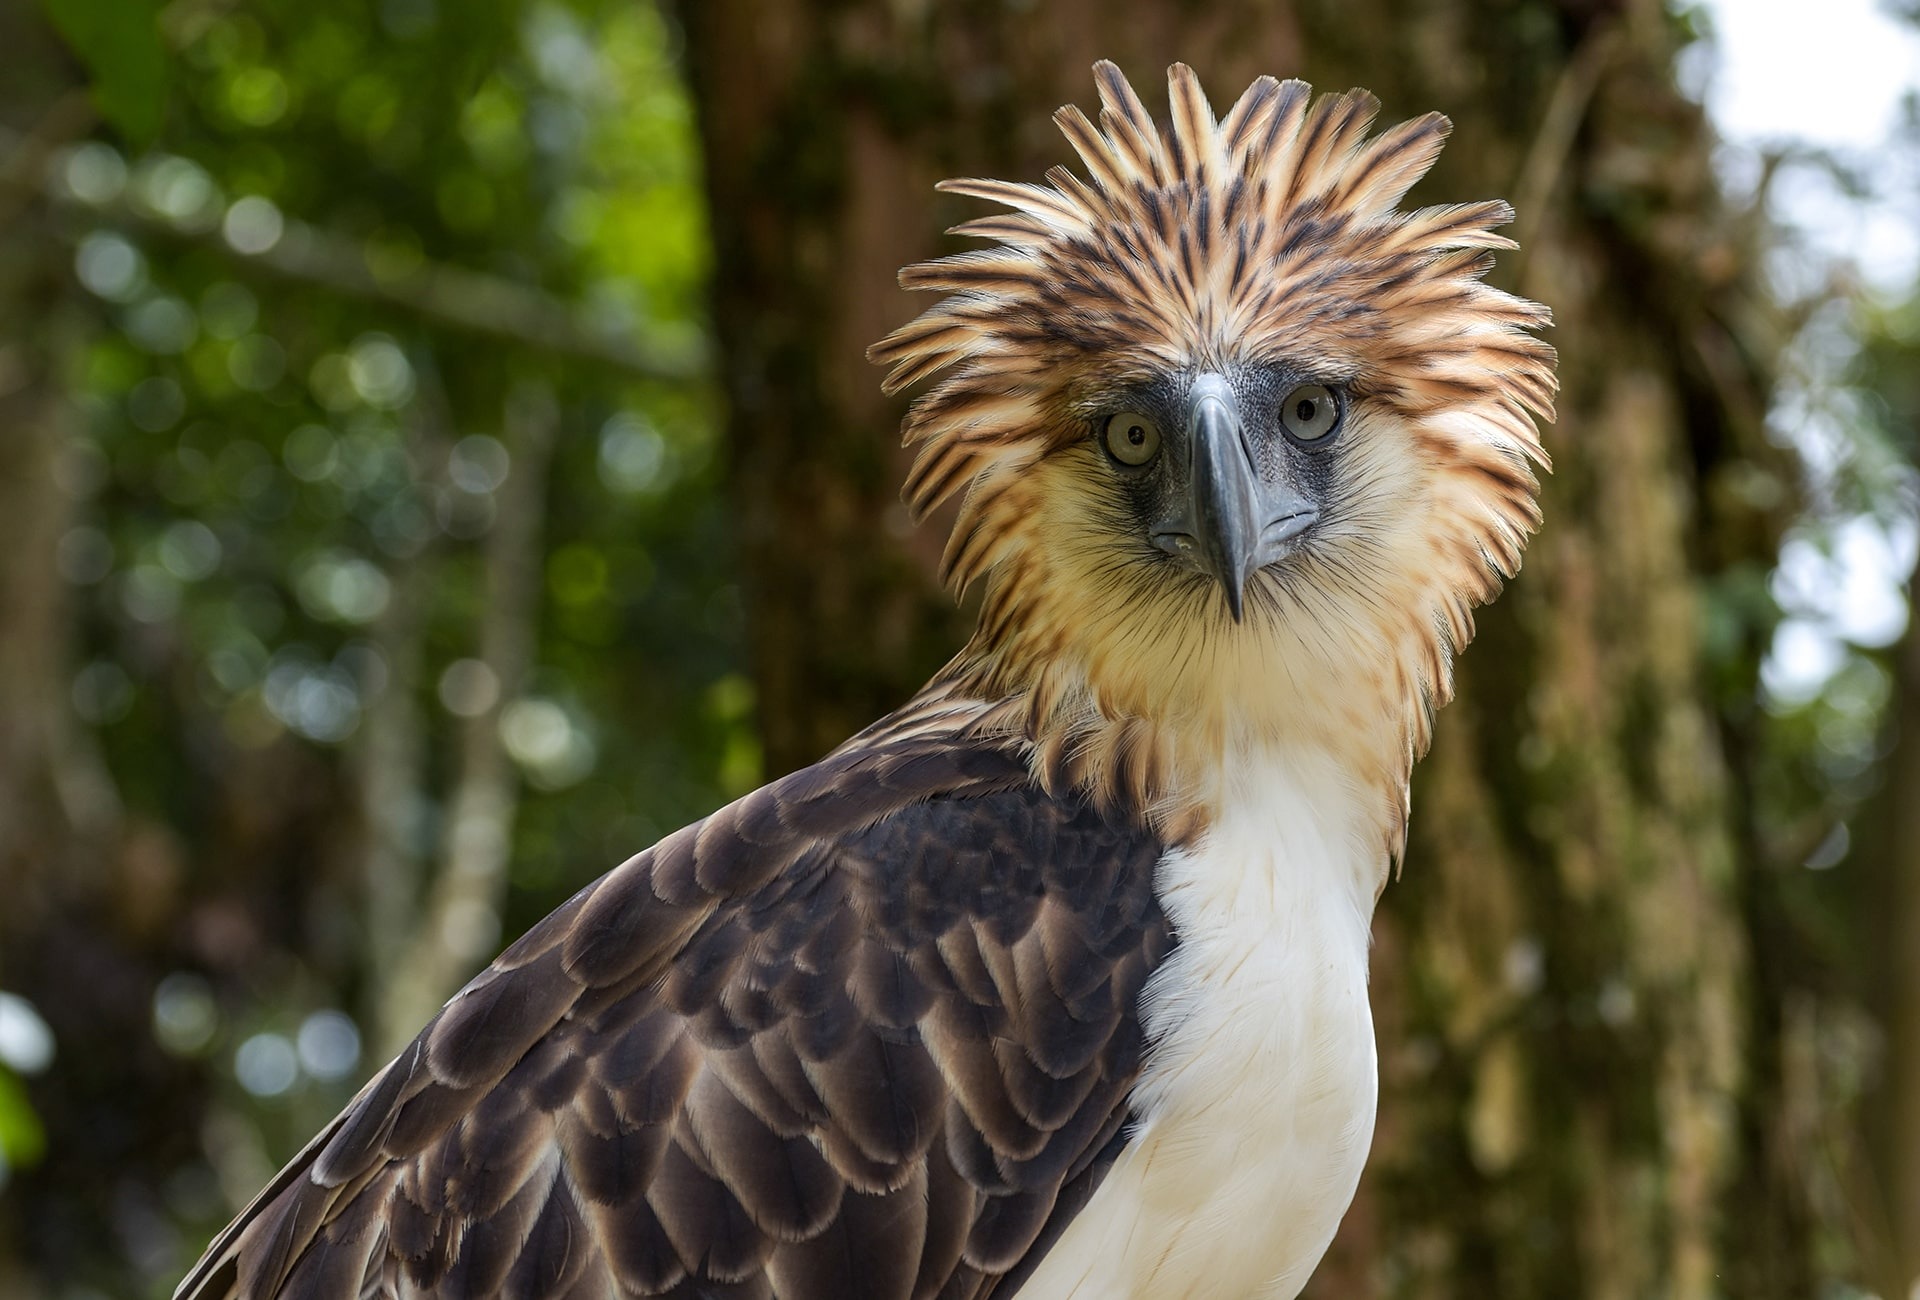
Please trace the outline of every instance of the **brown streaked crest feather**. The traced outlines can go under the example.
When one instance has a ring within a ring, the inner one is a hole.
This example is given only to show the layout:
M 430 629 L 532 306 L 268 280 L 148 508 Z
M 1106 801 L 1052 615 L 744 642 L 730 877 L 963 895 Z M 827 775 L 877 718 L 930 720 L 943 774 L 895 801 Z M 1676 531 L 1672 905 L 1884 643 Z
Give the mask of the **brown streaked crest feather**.
M 1001 203 L 1017 215 L 967 222 L 955 231 L 1000 240 L 997 252 L 957 254 L 905 269 L 902 285 L 951 295 L 869 350 L 872 360 L 889 366 L 888 392 L 945 374 L 909 411 L 905 441 L 922 449 L 905 496 L 917 517 L 968 488 L 955 538 L 972 533 L 1008 476 L 985 473 L 995 463 L 1027 463 L 1080 433 L 1048 417 L 1048 400 L 1079 366 L 1150 369 L 1191 363 L 1273 359 L 1304 350 L 1348 363 L 1353 385 L 1414 413 L 1446 406 L 1474 413 L 1544 463 L 1530 417 L 1552 417 L 1553 349 L 1527 332 L 1548 323 L 1545 309 L 1483 284 L 1484 261 L 1458 254 L 1513 246 L 1494 229 L 1512 218 L 1499 201 L 1400 211 L 1403 195 L 1430 168 L 1451 126 L 1431 113 L 1367 138 L 1379 102 L 1363 90 L 1311 99 L 1305 83 L 1259 78 L 1218 123 L 1191 69 L 1177 64 L 1169 72 L 1170 127 L 1159 130 L 1118 67 L 1103 60 L 1094 69 L 1101 107 L 1098 126 L 1074 106 L 1054 118 L 1088 173 L 1084 179 L 1056 167 L 1047 186 L 987 180 L 948 180 L 939 189 Z M 946 577 L 962 587 L 980 576 L 983 546 L 950 546 Z
M 1132 163 L 1133 179 L 1164 186 L 1172 179 L 1167 169 L 1157 130 L 1136 93 L 1115 64 L 1104 60 L 1093 65 L 1102 106 L 1102 122 L 1115 154 Z

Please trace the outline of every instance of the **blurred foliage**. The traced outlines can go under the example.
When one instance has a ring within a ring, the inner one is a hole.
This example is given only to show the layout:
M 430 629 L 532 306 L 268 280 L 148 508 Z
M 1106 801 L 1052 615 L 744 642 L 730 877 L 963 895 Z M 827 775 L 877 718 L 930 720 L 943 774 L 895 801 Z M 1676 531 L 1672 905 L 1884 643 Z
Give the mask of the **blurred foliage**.
M 1887 840 L 1887 808 L 1914 796 L 1888 784 L 1901 729 L 1897 659 L 1912 652 L 1911 578 L 1920 544 L 1920 395 L 1920 286 L 1865 285 L 1849 251 L 1790 227 L 1779 231 L 1769 268 L 1781 306 L 1797 323 L 1768 417 L 1769 436 L 1796 456 L 1801 501 L 1770 571 L 1726 574 L 1706 592 L 1710 633 L 1743 616 L 1763 632 L 1758 689 L 1721 703 L 1744 772 L 1754 837 L 1746 864 L 1748 923 L 1756 954 L 1755 1017 L 1780 1025 L 1778 1124 L 1796 1129 L 1792 1142 L 1813 1221 L 1807 1236 L 1813 1263 L 1835 1294 L 1868 1295 L 1834 1279 L 1895 1275 L 1894 1254 L 1907 1254 L 1886 1172 L 1913 1156 L 1876 1150 L 1875 1114 L 1891 1089 L 1910 1085 L 1894 1072 L 1899 1025 L 1888 1020 L 1889 941 L 1910 942 L 1890 874 L 1908 868 L 1910 847 Z M 1798 187 L 1882 211 L 1909 209 L 1912 198 L 1818 150 L 1790 149 L 1761 160 L 1756 205 L 1767 204 L 1770 188 Z M 1909 129 L 1898 148 L 1920 158 L 1920 134 Z
M 43 0 L 42 10 L 91 72 L 91 92 L 96 107 L 128 140 L 142 146 L 149 144 L 160 128 L 165 106 L 168 61 L 159 22 L 159 6 L 152 0 L 134 0 L 130 3 L 110 3 L 105 0 Z
M 17 1075 L 10 1070 L 0 1066 L 0 1172 L 15 1168 L 28 1167 L 38 1162 L 44 1155 L 46 1136 Z
M 83 63 L 105 128 L 58 156 L 46 180 L 76 282 L 64 380 L 84 422 L 61 467 L 61 488 L 83 503 L 58 555 L 78 608 L 72 699 L 125 806 L 133 870 L 146 876 L 130 925 L 154 931 L 153 1038 L 211 1089 L 206 1112 L 159 1195 L 121 1185 L 99 1248 L 66 1254 L 67 1284 L 159 1295 L 244 1194 L 351 1094 L 373 1025 L 350 810 L 373 702 L 416 712 L 420 751 L 357 820 L 394 823 L 415 866 L 438 859 L 461 722 L 499 700 L 499 741 L 523 775 L 504 914 L 481 923 L 513 934 L 604 869 L 759 778 L 719 471 L 701 302 L 708 255 L 691 112 L 675 70 L 678 34 L 652 5 L 428 0 L 174 4 L 161 19 L 144 4 L 49 0 L 47 11 Z M 527 394 L 550 395 L 557 425 L 538 547 L 537 643 L 525 681 L 499 682 L 477 648 L 496 495 L 519 469 L 507 411 Z M 48 1194 L 17 1171 L 35 1160 L 42 1135 L 15 1076 L 0 1073 L 0 1138 L 22 1195 Z M 515 307 L 531 301 L 567 330 L 530 338 Z

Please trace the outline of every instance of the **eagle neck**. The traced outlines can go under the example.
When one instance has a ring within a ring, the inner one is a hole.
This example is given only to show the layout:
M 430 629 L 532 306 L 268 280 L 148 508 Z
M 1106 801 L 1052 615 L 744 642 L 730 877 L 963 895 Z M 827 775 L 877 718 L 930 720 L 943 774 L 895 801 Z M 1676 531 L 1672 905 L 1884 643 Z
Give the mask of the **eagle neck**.
M 1338 787 L 1357 812 L 1370 860 L 1382 863 L 1371 885 L 1376 894 L 1404 843 L 1410 770 L 1425 729 L 1425 701 L 1417 693 L 1381 685 L 1399 680 L 1392 667 L 1357 655 L 1344 663 L 1303 665 L 1276 654 L 1223 658 L 1154 692 L 1118 688 L 1097 662 L 1065 653 L 1046 659 L 1014 654 L 977 640 L 927 688 L 934 694 L 955 693 L 994 703 L 989 713 L 1030 745 L 1035 776 L 1051 790 L 1082 789 L 1104 804 L 1136 809 L 1172 843 L 1188 842 L 1239 800 L 1262 797 L 1248 774 L 1315 771 Z

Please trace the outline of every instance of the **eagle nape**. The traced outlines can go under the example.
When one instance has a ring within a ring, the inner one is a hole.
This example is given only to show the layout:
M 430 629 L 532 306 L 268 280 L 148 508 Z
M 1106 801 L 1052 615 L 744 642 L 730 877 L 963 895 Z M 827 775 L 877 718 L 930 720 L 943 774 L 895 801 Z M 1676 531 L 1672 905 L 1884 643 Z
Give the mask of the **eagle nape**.
M 1539 420 L 1551 419 L 1556 379 L 1545 309 L 1483 281 L 1511 209 L 1496 200 L 1403 209 L 1451 127 L 1435 113 L 1374 133 L 1374 98 L 1261 77 L 1218 119 L 1189 68 L 1173 66 L 1162 126 L 1113 64 L 1099 63 L 1097 121 L 1068 106 L 1055 119 L 1082 163 L 1036 184 L 960 179 L 941 187 L 1006 208 L 957 228 L 992 245 L 906 268 L 901 283 L 940 299 L 871 349 L 889 392 L 926 384 L 903 423 L 917 456 L 905 492 L 917 515 L 959 498 L 943 576 L 982 597 L 973 637 L 917 696 L 825 757 L 668 836 L 586 887 L 477 975 L 211 1245 L 177 1299 L 760 1297 L 770 1300 L 1088 1300 L 1297 1296 L 1331 1241 L 1359 1180 L 1376 1114 L 1375 1044 L 1366 991 L 1370 917 L 1404 843 L 1410 770 L 1452 688 L 1452 663 L 1538 525 Z

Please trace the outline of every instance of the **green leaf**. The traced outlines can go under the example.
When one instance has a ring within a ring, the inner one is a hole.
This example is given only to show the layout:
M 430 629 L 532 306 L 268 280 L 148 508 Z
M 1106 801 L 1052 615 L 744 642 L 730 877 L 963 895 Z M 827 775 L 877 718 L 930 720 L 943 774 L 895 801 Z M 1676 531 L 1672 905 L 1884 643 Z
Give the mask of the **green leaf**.
M 44 1154 L 46 1140 L 43 1126 L 32 1108 L 23 1086 L 11 1071 L 0 1066 L 0 1155 L 6 1164 L 15 1168 L 24 1168 L 35 1164 Z
M 93 98 L 99 113 L 135 145 L 151 144 L 162 124 L 166 95 L 167 59 L 158 21 L 160 8 L 158 0 L 42 0 L 42 7 L 52 24 L 91 73 Z

